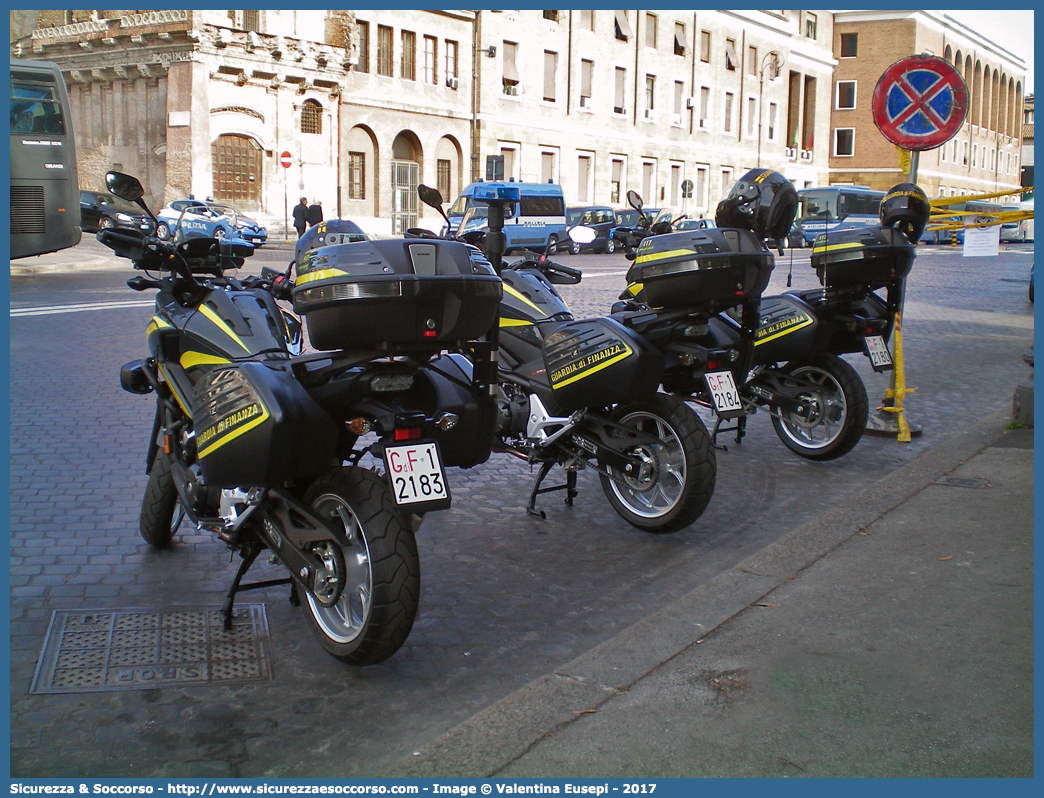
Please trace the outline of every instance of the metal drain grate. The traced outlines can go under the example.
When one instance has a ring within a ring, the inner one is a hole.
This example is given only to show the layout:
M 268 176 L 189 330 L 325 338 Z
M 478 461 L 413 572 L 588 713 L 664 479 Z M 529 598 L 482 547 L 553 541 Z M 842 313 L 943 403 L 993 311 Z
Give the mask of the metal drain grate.
M 30 691 L 35 694 L 98 692 L 204 684 L 228 684 L 269 680 L 271 676 L 270 645 L 266 612 L 264 604 L 237 604 L 231 630 L 225 631 L 219 609 L 199 608 L 99 610 L 54 610 Z
M 984 489 L 990 487 L 988 480 L 981 478 L 963 478 L 952 476 L 943 476 L 936 481 L 936 484 L 943 486 L 977 489 Z

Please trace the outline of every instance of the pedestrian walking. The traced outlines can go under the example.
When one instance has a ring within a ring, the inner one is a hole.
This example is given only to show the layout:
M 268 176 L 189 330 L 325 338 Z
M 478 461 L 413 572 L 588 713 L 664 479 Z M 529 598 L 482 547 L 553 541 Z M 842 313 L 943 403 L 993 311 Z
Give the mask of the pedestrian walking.
M 309 228 L 323 221 L 324 219 L 321 203 L 318 199 L 315 203 L 308 207 L 307 212 L 307 220 Z
M 299 204 L 294 207 L 293 214 L 293 224 L 298 233 L 299 239 L 306 230 L 309 210 L 306 197 L 301 197 Z

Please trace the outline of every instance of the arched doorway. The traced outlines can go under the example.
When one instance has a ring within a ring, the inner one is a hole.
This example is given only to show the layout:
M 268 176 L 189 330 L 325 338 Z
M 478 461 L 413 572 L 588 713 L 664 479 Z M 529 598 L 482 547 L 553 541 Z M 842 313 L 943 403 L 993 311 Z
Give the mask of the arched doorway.
M 419 183 L 420 165 L 422 150 L 418 138 L 411 131 L 404 131 L 396 136 L 392 146 L 391 177 L 391 212 L 392 234 L 402 235 L 408 228 L 417 226 L 418 218 L 418 199 L 417 190 Z
M 261 211 L 263 154 L 260 144 L 253 138 L 240 135 L 228 134 L 219 136 L 212 144 L 213 182 L 213 195 L 214 199 L 232 204 L 241 210 L 252 211 Z

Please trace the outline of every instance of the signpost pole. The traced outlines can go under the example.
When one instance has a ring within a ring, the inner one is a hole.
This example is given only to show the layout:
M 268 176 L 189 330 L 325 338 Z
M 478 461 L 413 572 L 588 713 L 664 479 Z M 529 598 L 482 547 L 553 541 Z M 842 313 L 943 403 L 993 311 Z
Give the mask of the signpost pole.
M 288 171 L 292 161 L 292 157 L 289 151 L 283 151 L 280 155 L 280 164 L 284 169 L 284 226 L 286 243 L 290 243 L 288 217 L 289 219 L 288 190 Z

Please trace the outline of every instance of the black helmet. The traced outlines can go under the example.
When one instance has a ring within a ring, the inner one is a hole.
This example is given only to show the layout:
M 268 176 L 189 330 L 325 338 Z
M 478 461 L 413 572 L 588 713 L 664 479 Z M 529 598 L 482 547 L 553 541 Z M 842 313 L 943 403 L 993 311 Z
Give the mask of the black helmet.
M 349 243 L 368 240 L 367 235 L 351 220 L 331 219 L 312 226 L 298 239 L 295 249 L 295 261 L 300 264 L 305 254 L 310 250 L 334 244 Z
M 716 210 L 715 222 L 718 227 L 728 227 L 749 229 L 761 239 L 782 242 L 789 232 L 798 207 L 797 192 L 792 183 L 778 172 L 757 168 L 749 171 L 734 185 L 725 199 L 720 202 Z
M 898 229 L 912 243 L 916 244 L 925 230 L 931 211 L 930 201 L 924 191 L 912 183 L 901 183 L 889 190 L 880 205 L 879 216 L 882 227 Z

